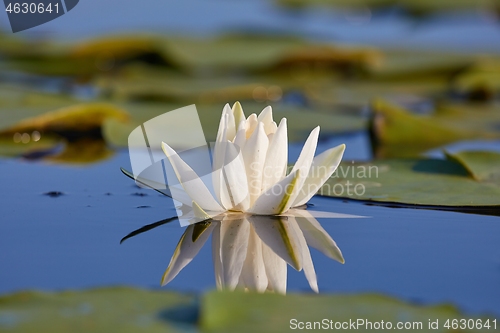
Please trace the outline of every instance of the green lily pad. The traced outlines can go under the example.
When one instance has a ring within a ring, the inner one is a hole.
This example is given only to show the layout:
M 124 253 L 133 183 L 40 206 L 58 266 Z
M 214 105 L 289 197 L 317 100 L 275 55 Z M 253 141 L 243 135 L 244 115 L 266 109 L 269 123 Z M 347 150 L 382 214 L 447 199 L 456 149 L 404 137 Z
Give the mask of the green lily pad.
M 422 328 L 416 327 L 408 331 L 428 331 L 429 321 L 439 321 L 439 328 L 434 332 L 448 332 L 443 326 L 447 319 L 458 319 L 467 318 L 450 305 L 428 306 L 419 306 L 400 301 L 394 298 L 373 294 L 349 295 L 304 295 L 290 294 L 286 296 L 275 294 L 260 294 L 237 292 L 211 292 L 204 295 L 202 303 L 201 320 L 201 326 L 204 331 L 212 332 L 289 332 L 294 329 L 298 330 L 300 321 L 304 330 L 321 329 L 335 330 L 335 322 L 351 322 L 362 318 L 365 322 L 389 322 L 395 326 L 399 322 L 422 322 Z M 375 329 L 360 325 L 358 329 L 364 332 L 390 331 L 387 329 Z M 325 326 L 313 326 L 315 322 L 324 323 Z M 336 329 L 340 331 L 347 331 L 347 329 Z M 331 319 L 333 327 L 329 327 Z M 310 329 L 306 326 L 309 321 Z
M 68 106 L 54 110 L 50 107 L 40 108 L 11 108 L 0 110 L 0 118 L 4 127 L 0 130 L 0 135 L 7 135 L 19 132 L 21 133 L 34 131 L 47 132 L 80 132 L 91 131 L 100 128 L 105 119 L 113 118 L 119 121 L 125 122 L 129 120 L 129 115 L 119 108 L 113 105 L 104 103 L 87 103 Z M 48 108 L 53 111 L 45 112 Z M 36 116 L 28 117 L 32 114 Z
M 244 78 L 237 78 L 213 75 L 209 77 L 193 77 L 177 73 L 171 70 L 161 69 L 157 67 L 141 65 L 129 65 L 112 77 L 106 76 L 98 76 L 94 82 L 101 91 L 103 95 L 114 100 L 122 101 L 126 100 L 139 101 L 159 101 L 185 103 L 225 103 L 232 100 L 244 101 L 257 99 L 275 101 L 280 100 L 285 91 L 299 86 L 288 81 L 265 78 L 248 77 Z
M 492 100 L 500 91 L 500 60 L 495 58 L 487 58 L 479 61 L 466 71 L 457 76 L 453 81 L 453 87 L 459 92 L 466 95 L 470 100 L 477 101 L 485 101 Z
M 466 152 L 452 153 L 446 153 L 447 158 L 462 165 L 476 181 L 487 182 L 500 184 L 500 154 L 495 152 L 481 151 L 464 151 Z
M 373 114 L 370 124 L 370 128 L 376 149 L 376 157 L 393 157 L 416 156 L 429 149 L 461 140 L 486 139 L 495 139 L 500 138 L 500 112 L 496 109 L 490 109 L 484 108 L 479 110 L 464 106 L 459 107 L 454 105 L 439 106 L 437 110 L 431 115 L 418 115 L 402 108 L 384 101 L 379 100 L 372 103 Z
M 31 154 L 49 151 L 57 147 L 60 142 L 58 138 L 47 136 L 41 137 L 39 138 L 37 134 L 33 135 L 33 133 L 26 133 L 24 139 L 21 133 L 16 134 L 11 137 L 0 137 L 0 155 L 10 157 L 26 156 Z M 32 141 L 34 136 L 38 141 Z M 23 139 L 30 141 L 23 141 Z
M 123 287 L 114 287 L 77 291 L 67 291 L 54 293 L 26 291 L 0 297 L 0 332 L 49 332 L 53 333 L 82 331 L 87 332 L 135 332 L 139 331 L 158 332 L 289 332 L 294 318 L 299 322 L 313 322 L 325 319 L 335 322 L 348 322 L 359 318 L 373 323 L 390 322 L 394 325 L 398 322 L 422 322 L 422 328 L 414 330 L 426 331 L 430 322 L 440 321 L 438 332 L 444 332 L 444 325 L 447 319 L 481 319 L 484 324 L 489 319 L 491 326 L 494 318 L 465 316 L 451 305 L 438 305 L 428 306 L 416 305 L 390 297 L 374 294 L 330 295 L 312 295 L 290 294 L 286 296 L 270 293 L 262 294 L 239 292 L 219 292 L 213 291 L 206 293 L 199 298 L 192 295 L 173 292 L 153 291 Z M 360 325 L 359 330 L 366 332 L 371 331 Z
M 176 310 L 179 317 L 184 316 L 196 318 L 192 309 L 194 304 L 196 310 L 196 300 L 192 295 L 169 292 L 151 291 L 137 289 L 116 287 L 90 290 L 86 291 L 67 291 L 58 293 L 22 292 L 6 296 L 0 297 L 0 331 L 15 332 L 49 332 L 53 333 L 62 332 L 135 332 L 139 331 L 156 332 L 182 332 L 175 325 L 169 322 L 170 312 Z
M 374 161 L 369 163 L 342 163 L 336 173 L 331 177 L 320 191 L 321 195 L 341 197 L 385 203 L 395 203 L 409 205 L 418 205 L 434 207 L 444 207 L 456 210 L 463 208 L 484 208 L 494 215 L 500 213 L 500 183 L 498 179 L 498 167 L 500 159 L 500 153 L 487 153 L 465 152 L 448 156 L 453 157 L 444 160 L 436 159 L 391 159 Z
M 366 69 L 378 61 L 379 52 L 371 48 L 351 47 L 307 42 L 303 39 L 284 36 L 269 37 L 265 36 L 241 35 L 226 36 L 212 39 L 202 39 L 145 35 L 124 35 L 104 37 L 75 43 L 56 43 L 52 42 L 36 43 L 20 39 L 9 39 L 5 46 L 0 46 L 0 53 L 8 57 L 3 67 L 47 75 L 73 75 L 87 77 L 95 74 L 104 73 L 134 62 L 152 63 L 164 68 L 171 68 L 182 71 L 193 72 L 202 69 L 262 71 L 273 69 L 284 70 L 305 65 L 318 65 L 336 71 L 348 68 Z

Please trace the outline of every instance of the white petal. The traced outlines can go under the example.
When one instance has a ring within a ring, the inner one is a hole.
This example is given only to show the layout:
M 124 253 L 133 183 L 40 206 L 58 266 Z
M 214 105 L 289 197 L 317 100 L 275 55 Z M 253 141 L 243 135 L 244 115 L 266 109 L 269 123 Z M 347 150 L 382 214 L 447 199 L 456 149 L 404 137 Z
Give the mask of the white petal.
M 252 225 L 250 225 L 250 229 L 247 252 L 241 275 L 245 285 L 250 290 L 254 290 L 258 292 L 264 292 L 268 285 L 268 280 L 264 263 L 262 249 L 262 241 L 257 235 Z
M 314 247 L 328 257 L 337 261 L 343 264 L 345 261 L 341 251 L 338 247 L 336 243 L 331 237 L 323 228 L 319 222 L 306 211 L 302 211 L 301 217 L 296 216 L 295 218 L 297 223 L 301 230 L 306 240 L 308 245 Z
M 254 215 L 249 218 L 257 234 L 265 244 L 271 248 L 274 252 L 294 268 L 299 271 L 302 269 L 302 256 L 300 244 L 298 238 L 296 229 L 291 228 L 290 225 L 285 217 L 275 216 L 262 216 Z
M 270 127 L 273 122 L 272 106 L 266 106 L 261 112 L 258 117 L 258 121 L 263 123 L 266 129 L 269 128 L 269 129 L 272 127 Z M 270 133 L 266 133 L 266 135 L 268 134 Z
M 286 173 L 288 158 L 288 148 L 287 125 L 287 121 L 284 117 L 270 142 L 263 170 L 262 190 L 264 191 L 285 177 Z
M 222 113 L 216 138 L 216 141 L 221 142 L 225 141 L 225 137 L 227 136 L 227 129 L 226 114 L 230 113 L 231 111 L 229 104 L 226 104 L 223 109 Z
M 268 137 L 273 135 L 276 131 L 277 129 L 277 125 L 274 121 L 269 124 L 265 126 L 266 133 L 268 136 Z
M 248 191 L 250 195 L 250 202 L 252 205 L 261 193 L 262 179 L 262 174 L 269 144 L 268 139 L 265 133 L 264 128 L 262 123 L 259 123 L 258 127 L 247 141 L 242 151 L 248 183 Z
M 290 218 L 287 222 L 289 223 L 290 229 L 294 229 L 296 236 L 297 234 L 297 239 L 300 245 L 300 249 L 302 256 L 302 262 L 305 275 L 307 279 L 312 290 L 317 293 L 319 292 L 318 288 L 317 279 L 315 271 L 310 252 L 303 234 L 294 218 Z
M 330 149 L 315 157 L 313 161 L 307 177 L 292 206 L 299 206 L 308 202 L 311 198 L 321 187 L 335 171 L 340 163 L 346 146 L 343 144 Z
M 214 265 L 214 269 L 216 285 L 218 290 L 222 290 L 224 285 L 221 256 L 221 250 L 220 235 L 221 229 L 220 227 L 221 223 L 216 222 L 212 234 L 212 256 Z
M 219 202 L 226 210 L 232 208 L 232 205 L 229 197 L 227 194 L 226 186 L 222 172 L 222 168 L 224 164 L 227 145 L 226 141 L 227 131 L 227 125 L 229 117 L 227 113 L 231 111 L 228 104 L 225 105 L 219 126 L 219 130 L 217 136 L 216 141 L 213 148 L 212 177 L 212 181 L 214 189 L 215 195 Z
M 286 294 L 287 282 L 287 263 L 281 258 L 268 246 L 262 241 L 262 254 L 268 280 L 268 289 L 277 293 Z
M 227 127 L 227 131 L 225 140 L 233 141 L 235 137 L 236 133 L 236 127 L 235 118 L 233 113 L 231 109 L 225 112 L 228 116 Z
M 252 114 L 247 118 L 246 127 L 246 135 L 247 139 L 252 135 L 254 131 L 257 127 L 258 122 L 256 114 Z
M 253 205 L 247 212 L 260 215 L 274 215 L 283 213 L 291 205 L 290 202 L 292 199 L 291 195 L 292 195 L 298 179 L 300 175 L 300 171 L 298 170 L 291 173 L 286 177 L 262 193 L 257 199 Z
M 242 127 L 240 126 L 243 120 L 243 123 L 246 119 L 242 108 L 240 103 L 239 102 L 235 102 L 232 108 L 232 112 L 234 116 L 235 121 L 235 125 L 237 125 L 236 129 L 237 131 Z
M 319 126 L 314 129 L 311 132 L 305 143 L 297 161 L 293 167 L 292 172 L 300 169 L 300 174 L 294 191 L 292 194 L 289 204 L 285 208 L 284 212 L 289 209 L 293 203 L 303 185 L 306 178 L 309 173 L 310 169 L 314 156 L 316 148 L 319 135 Z
M 226 145 L 225 161 L 222 174 L 223 179 L 222 182 L 221 197 L 225 198 L 229 198 L 231 205 L 226 207 L 226 209 L 230 209 L 242 211 L 246 211 L 250 206 L 251 202 L 245 165 L 242 154 L 239 149 L 235 144 L 228 142 Z
M 224 209 L 219 205 L 203 182 L 189 165 L 187 165 L 173 149 L 162 141 L 162 148 L 169 160 L 173 168 L 180 183 L 188 195 L 199 205 L 206 211 L 223 211 Z
M 234 144 L 238 146 L 242 150 L 246 142 L 246 123 L 245 121 L 241 121 L 239 127 L 238 125 L 238 130 L 235 137 L 234 142 Z
M 238 219 L 240 220 L 225 221 L 221 222 L 221 257 L 223 273 L 223 279 L 225 287 L 233 291 L 238 283 L 246 255 L 250 225 L 245 219 Z
M 195 225 L 189 225 L 179 241 L 177 245 L 168 267 L 165 272 L 162 278 L 161 285 L 163 286 L 172 281 L 179 272 L 187 265 L 188 265 L 197 254 L 205 243 L 209 236 L 214 226 L 213 222 L 209 227 L 203 231 L 199 237 L 193 243 L 193 230 L 195 229 Z

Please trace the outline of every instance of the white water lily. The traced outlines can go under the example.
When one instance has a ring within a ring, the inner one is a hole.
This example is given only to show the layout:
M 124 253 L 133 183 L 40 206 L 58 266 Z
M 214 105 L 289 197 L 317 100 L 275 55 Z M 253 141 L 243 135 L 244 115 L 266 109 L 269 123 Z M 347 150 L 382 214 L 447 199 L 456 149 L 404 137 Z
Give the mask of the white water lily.
M 314 247 L 327 256 L 344 264 L 344 259 L 340 250 L 335 242 L 308 211 L 291 209 L 286 216 L 266 216 L 237 213 L 225 213 L 217 219 L 188 226 L 176 247 L 169 265 L 162 278 L 162 285 L 169 283 L 195 257 L 212 233 L 212 249 L 216 282 L 218 289 L 236 289 L 253 290 L 259 292 L 270 291 L 285 294 L 287 286 L 287 263 L 297 270 L 303 270 L 312 290 L 318 292 L 317 278 L 309 250 L 308 245 Z M 352 217 L 344 215 L 337 215 L 341 217 Z
M 266 107 L 259 115 L 253 114 L 246 118 L 239 102 L 230 107 L 227 103 L 223 110 L 213 151 L 212 178 L 213 189 L 211 190 L 187 163 L 166 143 L 162 141 L 162 148 L 169 160 L 182 189 L 189 198 L 182 200 L 184 204 L 191 204 L 198 221 L 216 216 L 227 211 L 233 211 L 257 215 L 279 215 L 285 213 L 291 208 L 303 205 L 315 194 L 338 167 L 345 149 L 345 144 L 334 147 L 314 157 L 319 134 L 319 126 L 312 130 L 303 147 L 298 159 L 287 175 L 288 151 L 287 122 L 284 117 L 278 125 L 274 122 L 271 107 Z
M 219 289 L 231 289 L 240 288 L 262 292 L 268 290 L 285 294 L 287 279 L 287 263 L 300 272 L 302 268 L 313 291 L 318 292 L 317 280 L 308 245 L 316 248 L 331 258 L 343 263 L 342 254 L 333 240 L 320 225 L 311 213 L 294 207 L 303 206 L 315 194 L 338 167 L 345 149 L 345 145 L 334 147 L 314 157 L 319 134 L 319 126 L 312 130 L 293 168 L 287 174 L 288 152 L 287 121 L 284 117 L 278 125 L 274 122 L 271 107 L 266 107 L 259 115 L 253 114 L 246 118 L 238 101 L 232 108 L 227 104 L 223 110 L 213 151 L 212 174 L 213 190 L 209 188 L 188 164 L 166 143 L 162 142 L 162 148 L 170 162 L 181 187 L 170 186 L 172 197 L 184 205 L 191 207 L 195 217 L 194 222 L 206 221 L 189 225 L 180 240 L 162 280 L 162 285 L 167 284 L 193 259 L 211 234 L 216 283 Z M 326 214 L 330 217 L 354 217 L 344 215 Z

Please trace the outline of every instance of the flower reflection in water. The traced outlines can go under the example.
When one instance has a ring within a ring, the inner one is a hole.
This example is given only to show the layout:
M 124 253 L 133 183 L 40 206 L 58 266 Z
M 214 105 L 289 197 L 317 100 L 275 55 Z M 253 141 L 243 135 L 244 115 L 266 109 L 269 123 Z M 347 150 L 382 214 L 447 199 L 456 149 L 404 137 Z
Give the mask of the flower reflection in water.
M 169 265 L 162 278 L 162 286 L 173 280 L 182 269 L 191 262 L 212 234 L 212 253 L 214 264 L 215 278 L 218 289 L 238 289 L 251 290 L 260 292 L 269 291 L 285 294 L 287 285 L 287 263 L 298 271 L 303 270 L 312 290 L 318 292 L 317 278 L 308 246 L 314 247 L 330 258 L 344 264 L 343 255 L 335 242 L 314 217 L 313 213 L 324 214 L 320 217 L 354 217 L 356 216 L 329 213 L 311 212 L 300 209 L 293 209 L 281 216 L 250 215 L 241 213 L 226 213 L 207 221 L 188 226 L 177 245 Z

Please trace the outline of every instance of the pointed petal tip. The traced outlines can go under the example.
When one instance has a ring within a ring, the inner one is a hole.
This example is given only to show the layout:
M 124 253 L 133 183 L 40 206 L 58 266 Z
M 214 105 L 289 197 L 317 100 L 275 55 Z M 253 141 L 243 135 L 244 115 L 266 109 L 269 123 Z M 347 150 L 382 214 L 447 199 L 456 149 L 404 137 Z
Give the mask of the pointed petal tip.
M 176 154 L 174 150 L 166 143 L 162 141 L 161 146 L 162 149 L 166 156 L 168 157 L 174 154 Z
M 162 277 L 160 282 L 160 286 L 163 287 L 168 284 L 167 278 L 170 267 L 168 267 L 164 273 Z

